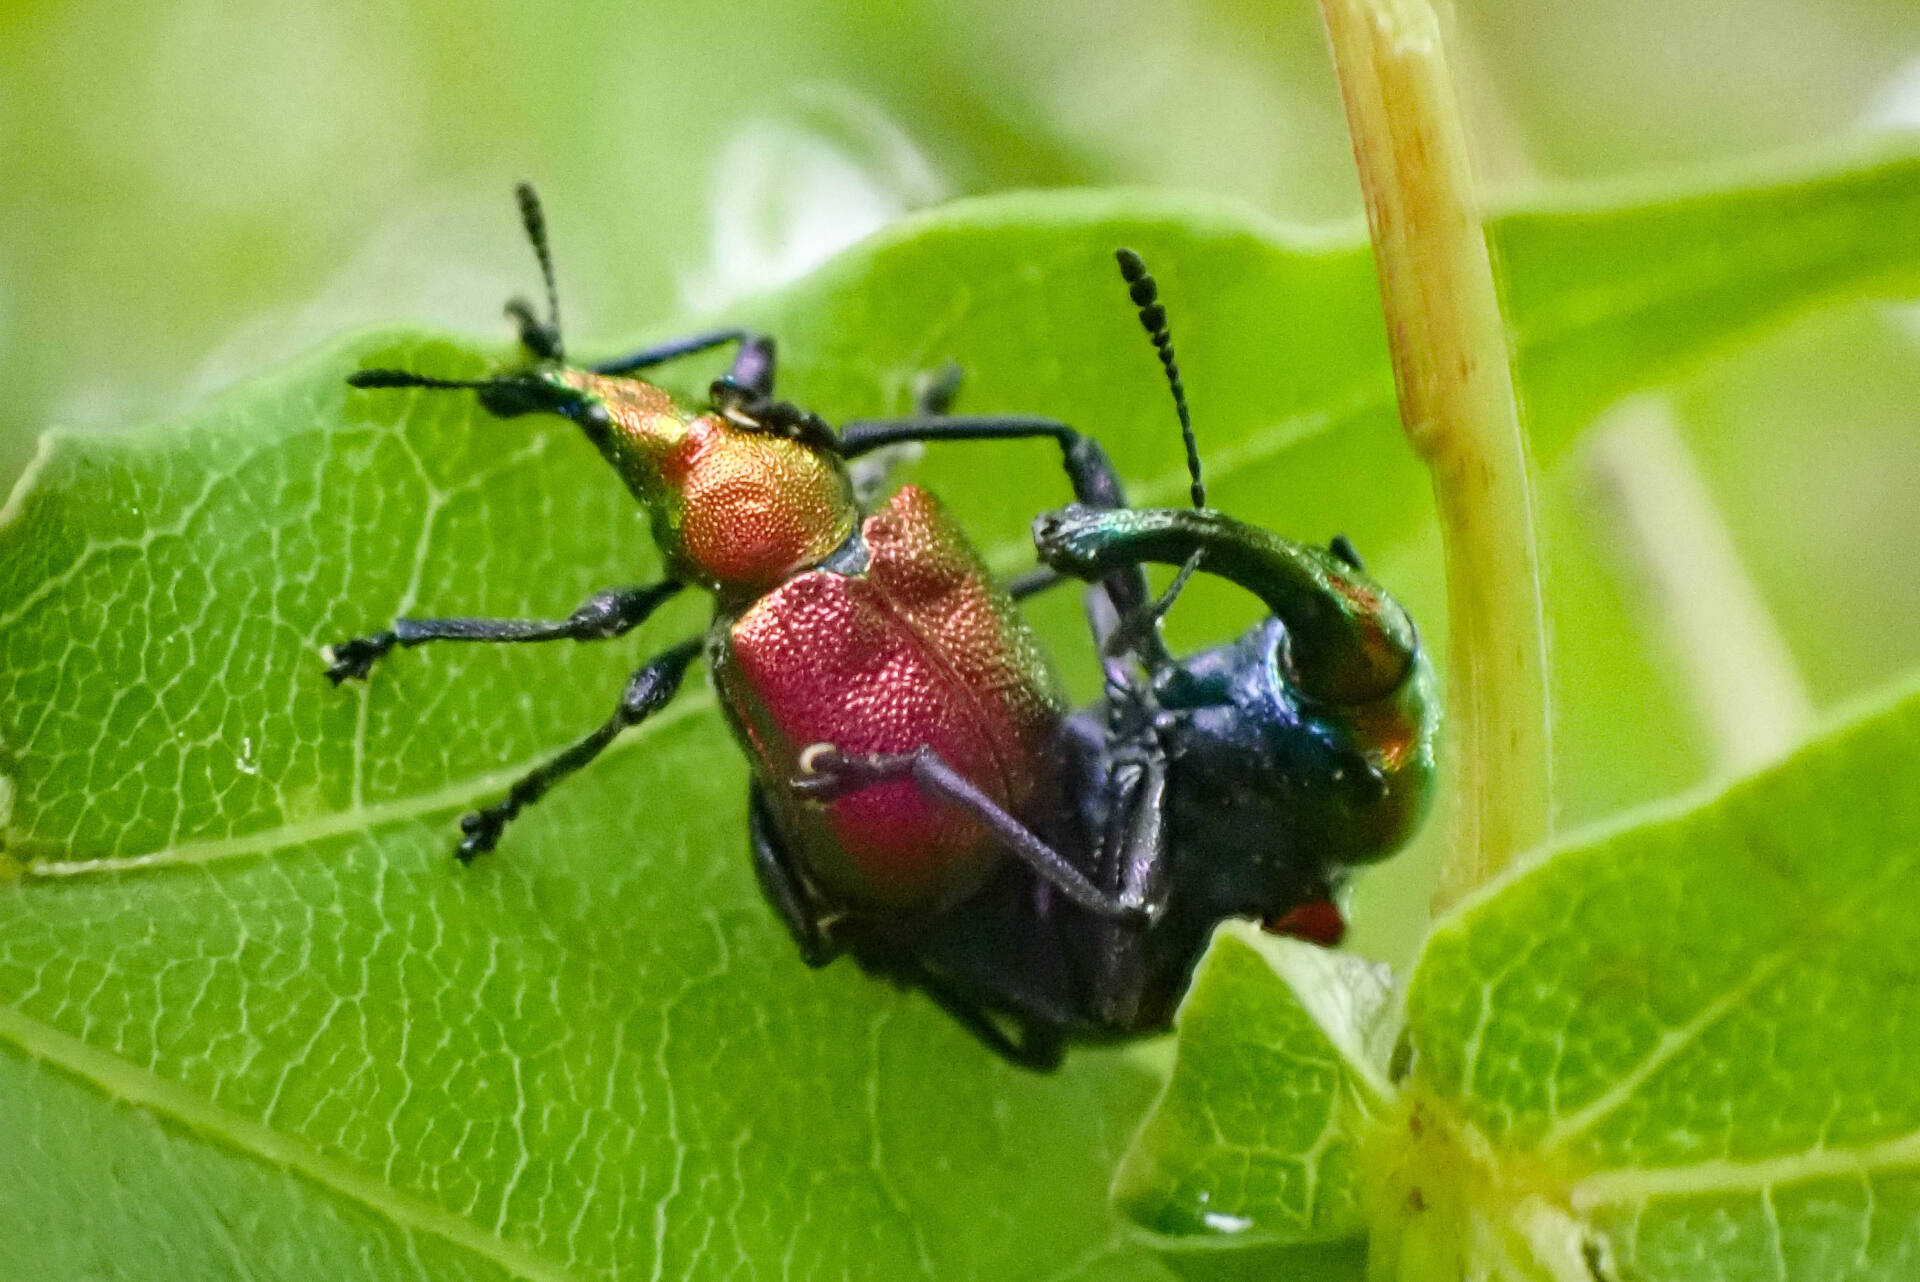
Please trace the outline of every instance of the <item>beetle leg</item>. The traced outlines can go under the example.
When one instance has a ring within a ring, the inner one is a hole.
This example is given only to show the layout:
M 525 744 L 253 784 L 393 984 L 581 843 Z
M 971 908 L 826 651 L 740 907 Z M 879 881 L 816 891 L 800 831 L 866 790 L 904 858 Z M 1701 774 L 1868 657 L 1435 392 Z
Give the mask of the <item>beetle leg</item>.
M 1013 600 L 1020 601 L 1065 583 L 1077 581 L 1049 567 L 1041 565 L 1022 572 L 1005 582 L 1004 589 Z
M 866 967 L 921 990 L 989 1049 L 1017 1066 L 1044 1072 L 1057 1067 L 1063 1055 L 1068 1014 L 1036 992 L 1028 992 L 1027 976 L 1017 973 L 996 981 L 993 989 L 1014 1007 L 1004 1017 L 1018 1027 L 1012 1036 L 965 981 L 927 964 L 910 950 L 870 943 L 855 950 Z M 749 824 L 755 871 L 763 893 L 776 910 L 809 968 L 824 967 L 847 950 L 847 941 L 832 934 L 836 915 L 796 868 L 775 826 L 763 789 L 756 783 L 750 791 Z
M 399 619 L 390 630 L 326 646 L 327 676 L 337 685 L 350 678 L 366 678 L 374 664 L 397 644 L 407 649 L 430 641 L 453 640 L 507 643 L 567 639 L 584 641 L 617 638 L 642 623 L 663 603 L 681 590 L 683 584 L 670 580 L 654 584 L 604 590 L 588 598 L 563 621 L 476 618 Z
M 464 835 L 455 854 L 464 863 L 494 848 L 506 824 L 527 806 L 533 804 L 562 779 L 590 763 L 622 732 L 666 706 L 677 692 L 688 667 L 702 651 L 704 639 L 695 637 L 663 652 L 633 674 L 613 715 L 602 725 L 514 783 L 503 800 L 461 817 L 460 826 Z
M 916 461 L 925 452 L 921 442 L 903 441 L 866 452 L 849 464 L 856 500 L 864 510 L 877 505 L 896 470 L 910 461 Z M 962 367 L 950 361 L 937 368 L 918 372 L 912 380 L 912 412 L 917 417 L 948 415 L 962 379 Z M 828 447 L 839 453 L 841 444 L 836 434 Z
M 928 747 L 900 754 L 846 754 L 826 743 L 810 747 L 801 756 L 801 773 L 790 782 L 797 793 L 820 800 L 829 800 L 882 782 L 910 780 L 926 795 L 967 811 L 988 827 L 1003 845 L 1042 879 L 1083 910 L 1100 919 L 1145 923 L 1145 911 L 1102 892 L 1085 874 Z
M 775 370 L 775 346 L 770 336 L 749 330 L 732 328 L 705 332 L 645 347 L 621 357 L 591 366 L 591 372 L 604 375 L 628 375 L 687 356 L 731 343 L 738 344 L 739 350 L 725 380 L 749 397 L 764 398 L 771 395 Z
M 842 426 L 840 437 L 842 454 L 850 459 L 887 445 L 905 441 L 935 442 L 1051 438 L 1062 450 L 1063 464 L 1077 501 L 1091 507 L 1126 507 L 1124 488 L 1106 452 L 1097 440 L 1056 419 L 1022 415 L 954 415 L 943 413 L 924 413 L 900 418 L 852 421 Z
M 880 962 L 883 968 L 900 980 L 920 989 L 952 1018 L 989 1049 L 1016 1066 L 1038 1072 L 1050 1072 L 1059 1066 L 1064 1056 L 1066 1020 L 1039 1017 L 1023 1010 L 1009 1013 L 1007 1017 L 1018 1028 L 1017 1036 L 1010 1035 L 988 1007 L 961 984 L 905 955 Z M 1009 975 L 1008 980 L 1017 986 L 1020 978 Z
M 782 919 L 808 968 L 824 968 L 844 951 L 845 943 L 833 937 L 831 928 L 838 914 L 823 902 L 818 892 L 798 870 L 774 824 L 763 789 L 756 783 L 750 788 L 749 835 L 755 872 L 763 893 Z
M 876 420 L 850 424 L 840 439 L 841 452 L 851 460 L 877 454 L 886 459 L 885 451 L 942 437 L 922 430 L 927 421 L 977 423 L 979 419 L 955 420 L 949 412 L 963 377 L 963 367 L 952 361 L 916 376 L 913 392 L 913 416 L 899 420 Z M 1111 499 L 1117 506 L 1125 503 L 1118 477 L 1097 441 L 1082 436 L 1068 425 L 1036 420 L 1058 430 L 1041 433 L 1059 438 L 1075 493 L 1088 492 Z M 1017 575 L 1003 586 L 1015 602 L 1075 579 L 1041 564 Z M 957 439 L 983 439 L 979 436 L 959 433 Z M 1098 475 L 1083 477 L 1079 471 L 1089 469 Z M 902 434 L 889 436 L 898 427 Z
M 1108 777 L 1112 803 L 1100 861 L 1102 885 L 1121 902 L 1139 906 L 1155 919 L 1164 911 L 1170 871 L 1165 809 L 1168 763 L 1156 744 L 1149 740 L 1136 751 L 1126 752 L 1115 763 Z M 1123 923 L 1102 923 L 1096 928 L 1092 981 L 1093 1007 L 1102 1024 L 1116 1031 L 1129 1031 L 1137 1027 L 1140 1002 L 1149 964 L 1146 931 Z
M 1113 641 L 1121 622 L 1107 590 L 1102 585 L 1086 589 L 1083 599 L 1087 621 L 1109 690 L 1129 681 L 1129 670 L 1122 656 L 1126 647 L 1115 648 Z M 1079 581 L 1046 565 L 1039 565 L 1018 574 L 1004 583 L 1004 589 L 1013 601 L 1018 602 L 1066 583 Z M 1174 675 L 1180 670 L 1169 661 L 1168 666 L 1158 669 L 1159 673 Z M 1153 632 L 1146 644 L 1158 642 L 1158 634 Z M 1159 615 L 1154 615 L 1147 626 L 1148 632 Z
M 916 376 L 913 388 L 913 417 L 907 421 L 949 417 L 964 374 L 963 368 L 956 362 L 950 361 L 936 369 L 925 371 Z M 1013 577 L 1003 585 L 1009 596 L 1017 602 L 1065 583 L 1078 581 L 1045 565 L 1038 565 Z M 853 453 L 860 456 L 878 456 L 867 460 L 874 463 L 889 457 L 888 451 L 898 448 L 903 449 L 921 443 L 921 438 L 911 437 L 883 445 L 855 444 Z M 841 443 L 844 452 L 847 440 L 843 437 Z M 1082 487 L 1076 482 L 1076 493 Z
M 891 427 L 924 423 L 929 420 L 954 421 L 950 411 L 965 373 L 958 363 L 950 361 L 936 369 L 923 372 L 915 378 L 913 393 L 914 416 L 900 420 L 880 420 L 851 424 L 839 441 L 843 454 L 850 459 L 939 437 L 926 435 L 915 429 L 890 441 L 881 439 Z M 1111 498 L 1117 505 L 1124 505 L 1124 496 L 1116 474 L 1097 441 L 1082 436 L 1066 424 L 1054 424 L 1062 449 L 1076 496 L 1084 491 Z M 1075 580 L 1042 564 L 1017 575 L 1004 585 L 1010 597 L 1017 601 Z M 1089 469 L 1102 475 L 1083 478 L 1075 469 Z
M 1116 657 L 1137 651 L 1143 643 L 1150 644 L 1156 637 L 1159 624 L 1186 587 L 1204 559 L 1204 551 L 1196 550 L 1181 564 L 1169 586 L 1154 600 L 1123 619 L 1119 619 L 1100 642 L 1101 653 Z

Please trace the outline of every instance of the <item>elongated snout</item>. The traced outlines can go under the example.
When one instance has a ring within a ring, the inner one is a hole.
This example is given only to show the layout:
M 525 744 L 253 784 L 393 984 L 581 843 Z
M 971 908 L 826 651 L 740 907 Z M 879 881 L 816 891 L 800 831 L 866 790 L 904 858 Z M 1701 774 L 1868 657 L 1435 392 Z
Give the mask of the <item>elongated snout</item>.
M 1357 705 L 1386 697 L 1399 688 L 1412 670 L 1418 647 L 1416 631 L 1404 610 L 1366 576 L 1328 549 L 1297 543 L 1209 509 L 1096 509 L 1074 505 L 1040 515 L 1032 532 L 1040 559 L 1057 571 L 1091 581 L 1126 566 L 1150 562 L 1181 566 L 1198 552 L 1200 570 L 1234 582 L 1257 595 L 1287 630 L 1287 663 L 1302 695 L 1322 704 Z

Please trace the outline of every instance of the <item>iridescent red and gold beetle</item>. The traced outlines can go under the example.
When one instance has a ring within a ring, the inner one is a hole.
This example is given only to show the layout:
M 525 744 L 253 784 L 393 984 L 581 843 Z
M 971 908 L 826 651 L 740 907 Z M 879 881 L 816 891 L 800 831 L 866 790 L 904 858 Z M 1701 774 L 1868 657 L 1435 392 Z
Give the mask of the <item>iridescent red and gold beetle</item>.
M 461 860 L 492 850 L 512 817 L 674 697 L 692 661 L 705 654 L 727 719 L 751 766 L 750 838 L 759 882 L 810 966 L 851 951 L 867 968 L 922 988 L 1003 1054 L 1034 1067 L 1056 1063 L 1065 1039 L 1120 1036 L 1164 1026 L 1214 923 L 1244 915 L 1333 943 L 1342 924 L 1331 900 L 1349 870 L 1400 847 L 1424 810 L 1432 774 L 1433 698 L 1411 621 L 1365 574 L 1343 539 L 1324 549 L 1291 542 L 1208 509 L 1187 408 L 1155 284 L 1138 257 L 1120 250 L 1121 268 L 1168 374 L 1186 441 L 1194 509 L 1132 509 L 1098 441 L 1054 419 L 946 414 L 951 380 L 931 385 L 916 416 L 831 426 L 773 395 L 774 343 L 742 329 L 709 332 L 586 368 L 566 364 L 542 211 L 525 185 L 519 203 L 547 285 L 547 316 L 512 302 L 529 367 L 485 379 L 453 380 L 382 368 L 352 375 L 356 388 L 472 389 L 496 417 L 550 412 L 578 423 L 649 513 L 667 572 L 663 581 L 597 593 L 564 620 L 416 619 L 329 647 L 331 679 L 363 678 L 390 649 L 437 641 L 599 640 L 623 635 L 689 584 L 712 594 L 716 613 L 706 634 L 669 647 L 637 670 L 607 722 L 462 820 Z M 1040 568 L 1002 587 L 933 495 L 909 485 L 869 512 L 858 504 L 848 462 L 894 442 L 1024 438 L 1054 440 L 1077 501 L 1035 521 Z M 1016 599 L 1070 578 L 1084 580 L 1107 679 L 1101 703 L 1073 713 Z M 1219 575 L 1256 592 L 1272 613 L 1236 643 L 1175 660 L 1159 640 L 1159 618 L 1195 571 Z M 639 371 L 730 343 L 737 355 L 700 412 L 687 412 Z M 1149 561 L 1181 566 L 1171 589 L 1153 599 L 1142 567 Z

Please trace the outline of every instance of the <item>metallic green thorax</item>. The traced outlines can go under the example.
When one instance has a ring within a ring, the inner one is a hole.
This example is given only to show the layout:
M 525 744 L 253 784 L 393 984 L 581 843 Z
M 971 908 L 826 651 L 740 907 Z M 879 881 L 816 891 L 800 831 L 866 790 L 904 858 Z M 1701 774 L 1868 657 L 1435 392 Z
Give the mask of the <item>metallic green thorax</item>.
M 1318 704 L 1362 705 L 1396 690 L 1408 678 L 1418 647 L 1414 626 L 1403 609 L 1361 573 L 1327 549 L 1294 542 L 1211 510 L 1133 509 L 1098 511 L 1075 507 L 1041 517 L 1034 534 L 1044 560 L 1056 568 L 1087 579 L 1125 565 L 1149 562 L 1179 565 L 1198 552 L 1198 568 L 1243 586 L 1261 599 L 1288 630 L 1286 661 L 1300 693 Z

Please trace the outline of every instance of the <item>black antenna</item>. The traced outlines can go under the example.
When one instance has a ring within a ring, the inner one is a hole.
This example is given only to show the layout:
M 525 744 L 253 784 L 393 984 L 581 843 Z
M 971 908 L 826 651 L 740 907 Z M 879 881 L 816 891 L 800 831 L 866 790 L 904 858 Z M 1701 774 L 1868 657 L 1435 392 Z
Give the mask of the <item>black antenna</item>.
M 503 375 L 478 379 L 446 379 L 388 367 L 359 370 L 346 379 L 350 386 L 361 389 L 422 388 L 440 390 L 475 390 L 483 407 L 497 417 L 510 418 L 529 413 L 552 412 L 573 418 L 591 433 L 606 422 L 604 407 L 534 373 Z
M 1130 288 L 1130 297 L 1139 310 L 1139 318 L 1155 347 L 1169 383 L 1182 431 L 1191 483 L 1190 492 L 1194 508 L 1206 507 L 1206 493 L 1191 419 L 1166 320 L 1165 308 L 1159 303 L 1157 284 L 1140 255 L 1123 246 L 1114 252 L 1121 274 Z
M 536 318 L 530 305 L 523 299 L 516 297 L 507 304 L 506 311 L 517 323 L 521 343 L 538 359 L 564 360 L 561 336 L 556 279 L 548 242 L 544 216 L 537 192 L 530 183 L 520 182 L 515 189 L 524 228 L 536 254 L 542 272 L 547 302 L 547 319 L 543 322 Z
M 422 375 L 398 369 L 375 368 L 357 371 L 346 380 L 352 387 L 364 389 L 404 388 L 459 389 L 485 389 L 495 385 L 496 379 L 452 380 Z

